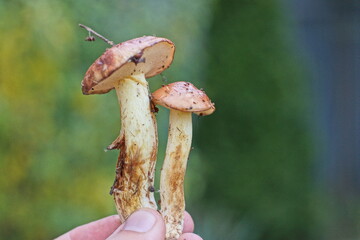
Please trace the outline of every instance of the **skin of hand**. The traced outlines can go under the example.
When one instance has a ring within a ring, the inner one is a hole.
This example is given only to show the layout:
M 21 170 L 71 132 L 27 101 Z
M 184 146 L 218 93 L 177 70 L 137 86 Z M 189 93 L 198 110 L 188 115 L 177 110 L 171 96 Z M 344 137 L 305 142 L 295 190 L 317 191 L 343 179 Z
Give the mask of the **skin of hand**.
M 78 227 L 66 233 L 55 239 L 56 240 L 83 240 L 87 239 L 98 240 L 165 240 L 165 224 L 163 219 L 157 211 L 150 209 L 144 208 L 133 213 L 122 225 L 119 218 L 117 215 L 107 217 Z M 178 240 L 202 240 L 202 238 L 193 233 L 194 227 L 194 223 L 190 215 L 186 211 L 185 214 L 183 233 Z

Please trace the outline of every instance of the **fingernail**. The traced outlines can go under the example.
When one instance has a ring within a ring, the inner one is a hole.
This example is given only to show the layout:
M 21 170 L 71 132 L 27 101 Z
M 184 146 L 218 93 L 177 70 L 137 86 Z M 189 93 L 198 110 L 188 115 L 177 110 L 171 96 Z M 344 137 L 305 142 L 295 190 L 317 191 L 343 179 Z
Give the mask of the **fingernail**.
M 149 231 L 154 225 L 156 221 L 156 219 L 154 215 L 146 211 L 140 210 L 131 215 L 126 221 L 124 226 L 122 230 L 125 230 L 138 232 L 143 233 Z

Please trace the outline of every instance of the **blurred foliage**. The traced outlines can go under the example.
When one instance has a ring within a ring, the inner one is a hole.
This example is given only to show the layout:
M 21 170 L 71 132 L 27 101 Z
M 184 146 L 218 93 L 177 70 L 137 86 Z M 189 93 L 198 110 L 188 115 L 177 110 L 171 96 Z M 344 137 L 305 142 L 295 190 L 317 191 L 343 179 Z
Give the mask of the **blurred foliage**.
M 86 69 L 108 46 L 99 40 L 92 43 L 82 41 L 88 34 L 76 24 L 81 23 L 88 25 L 115 42 L 119 42 L 143 35 L 154 35 L 166 37 L 174 41 L 177 47 L 174 63 L 164 74 L 170 82 L 184 80 L 206 89 L 218 108 L 213 116 L 194 120 L 195 148 L 191 155 L 186 182 L 187 202 L 197 221 L 198 231 L 207 239 L 286 239 L 290 236 L 295 239 L 308 239 L 312 219 L 308 205 L 310 191 L 309 140 L 307 134 L 304 85 L 284 38 L 286 31 L 279 7 L 275 1 L 187 1 L 104 0 L 50 1 L 0 0 L 0 118 L 0 235 L 2 239 L 50 239 L 78 225 L 115 213 L 112 197 L 108 193 L 113 180 L 117 152 L 103 152 L 104 148 L 116 138 L 119 130 L 119 111 L 114 93 L 98 96 L 82 96 L 80 82 Z M 162 109 L 158 115 L 159 135 L 159 165 L 164 155 L 167 133 L 168 112 Z M 153 77 L 150 84 L 153 90 L 163 84 L 162 77 Z
M 257 239 L 296 239 L 309 239 L 311 227 L 314 223 L 310 205 L 311 182 L 310 153 L 310 139 L 306 119 L 307 93 L 305 84 L 292 56 L 286 33 L 287 24 L 276 1 L 219 1 L 215 9 L 208 46 L 210 50 L 206 86 L 206 90 L 216 104 L 217 110 L 213 116 L 201 120 L 198 142 L 206 172 L 204 177 L 207 183 L 204 197 L 210 207 L 225 206 L 233 211 L 233 215 L 257 230 Z

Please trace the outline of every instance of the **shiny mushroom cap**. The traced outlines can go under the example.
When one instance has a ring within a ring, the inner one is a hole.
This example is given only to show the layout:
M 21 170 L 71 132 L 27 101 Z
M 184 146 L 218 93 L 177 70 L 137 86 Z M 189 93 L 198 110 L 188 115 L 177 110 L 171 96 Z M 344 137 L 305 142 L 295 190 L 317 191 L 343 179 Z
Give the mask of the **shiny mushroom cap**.
M 191 112 L 201 116 L 208 115 L 212 114 L 215 111 L 215 107 L 204 91 L 198 89 L 192 84 L 188 82 L 173 82 L 175 83 L 168 84 L 157 90 L 152 94 L 152 100 L 155 104 L 163 106 L 170 109 L 173 109 L 184 112 Z
M 169 67 L 173 60 L 175 49 L 174 43 L 167 39 L 153 36 L 144 36 L 139 38 L 133 39 L 116 45 L 106 50 L 104 54 L 97 59 L 89 68 L 86 73 L 82 82 L 82 90 L 83 94 L 101 94 L 106 93 L 113 89 L 116 81 L 133 75 L 144 74 L 147 79 L 160 73 Z

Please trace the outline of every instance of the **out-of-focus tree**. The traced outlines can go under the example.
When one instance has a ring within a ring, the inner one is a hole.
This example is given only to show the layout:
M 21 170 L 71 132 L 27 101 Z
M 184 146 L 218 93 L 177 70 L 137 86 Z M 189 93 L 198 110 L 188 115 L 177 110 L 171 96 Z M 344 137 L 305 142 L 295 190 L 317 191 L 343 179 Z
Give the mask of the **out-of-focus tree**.
M 310 206 L 311 182 L 310 162 L 311 156 L 309 130 L 306 120 L 306 103 L 309 96 L 295 62 L 291 55 L 291 49 L 286 36 L 286 22 L 277 1 L 263 1 L 231 0 L 217 2 L 209 36 L 208 49 L 209 64 L 206 68 L 206 91 L 216 104 L 217 110 L 213 115 L 199 121 L 198 145 L 201 152 L 201 168 L 205 175 L 205 195 L 200 201 L 207 199 L 209 203 L 208 207 L 217 208 L 230 208 L 230 215 L 242 221 L 250 229 L 255 229 L 257 233 L 249 233 L 247 239 L 310 239 L 313 220 Z

